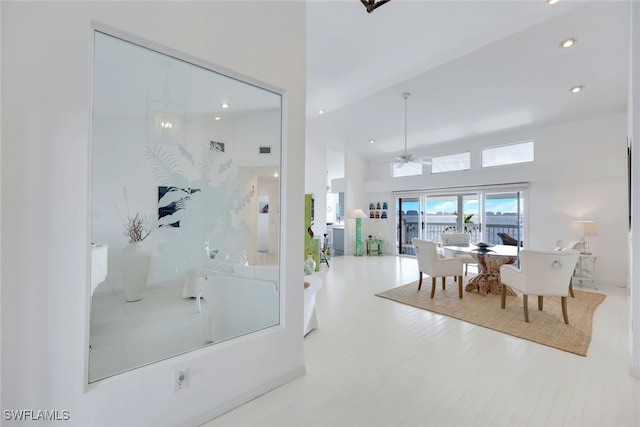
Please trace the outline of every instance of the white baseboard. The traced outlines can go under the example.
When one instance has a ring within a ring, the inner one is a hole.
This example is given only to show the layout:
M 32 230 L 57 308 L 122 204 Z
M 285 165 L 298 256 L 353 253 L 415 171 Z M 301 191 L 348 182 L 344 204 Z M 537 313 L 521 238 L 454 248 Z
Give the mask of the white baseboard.
M 607 287 L 611 287 L 628 288 L 627 284 L 623 283 L 608 281 L 604 281 L 598 280 L 594 283 L 586 281 L 581 285 L 577 284 L 575 279 L 573 284 L 575 289 L 593 290 L 595 284 L 595 288 Z
M 250 401 L 306 374 L 306 368 L 304 364 L 286 374 L 276 378 L 269 382 L 261 385 L 240 395 L 219 404 L 199 414 L 180 423 L 180 426 L 200 426 L 232 410 L 237 408 Z

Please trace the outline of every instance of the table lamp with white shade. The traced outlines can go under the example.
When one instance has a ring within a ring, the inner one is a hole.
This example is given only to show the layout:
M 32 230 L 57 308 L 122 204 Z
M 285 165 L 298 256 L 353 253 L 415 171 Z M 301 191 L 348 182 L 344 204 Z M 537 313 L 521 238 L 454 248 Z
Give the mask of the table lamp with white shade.
M 362 235 L 361 237 L 362 231 L 361 229 L 362 225 L 362 219 L 367 217 L 367 216 L 362 209 L 355 209 L 352 214 L 351 217 L 355 219 L 356 223 L 356 233 L 355 237 L 356 245 L 356 249 L 355 256 L 363 256 L 362 245 Z
M 598 223 L 594 221 L 576 221 L 579 227 L 581 234 L 581 240 L 580 240 L 582 247 L 582 253 L 589 254 L 590 252 L 588 244 L 587 237 L 594 236 L 598 236 L 599 230 Z

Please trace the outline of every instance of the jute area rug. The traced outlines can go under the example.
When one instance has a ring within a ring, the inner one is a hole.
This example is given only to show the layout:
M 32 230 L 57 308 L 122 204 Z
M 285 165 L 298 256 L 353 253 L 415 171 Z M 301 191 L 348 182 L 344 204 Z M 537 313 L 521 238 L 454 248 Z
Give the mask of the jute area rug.
M 598 306 L 605 298 L 604 294 L 574 290 L 575 298 L 568 297 L 568 308 L 569 326 L 563 322 L 560 297 L 545 297 L 543 311 L 537 310 L 537 296 L 529 296 L 529 324 L 524 321 L 522 296 L 507 296 L 506 309 L 500 309 L 500 295 L 483 296 L 475 292 L 464 292 L 462 300 L 458 298 L 457 285 L 447 282 L 447 288 L 444 292 L 438 279 L 435 297 L 430 299 L 431 286 L 428 279 L 423 284 L 422 290 L 417 291 L 417 282 L 401 286 L 376 294 L 378 296 L 408 305 L 441 314 L 527 340 L 586 357 L 591 338 L 593 314 Z

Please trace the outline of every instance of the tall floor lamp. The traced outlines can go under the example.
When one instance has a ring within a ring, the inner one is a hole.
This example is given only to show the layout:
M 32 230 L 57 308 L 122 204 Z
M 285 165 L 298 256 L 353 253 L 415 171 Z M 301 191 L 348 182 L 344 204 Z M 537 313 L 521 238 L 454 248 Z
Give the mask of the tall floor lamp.
M 356 224 L 356 234 L 355 238 L 356 244 L 356 249 L 355 256 L 363 256 L 362 245 L 362 229 L 361 231 L 362 223 L 362 219 L 367 217 L 365 213 L 364 213 L 362 209 L 355 209 L 350 217 L 355 218 Z

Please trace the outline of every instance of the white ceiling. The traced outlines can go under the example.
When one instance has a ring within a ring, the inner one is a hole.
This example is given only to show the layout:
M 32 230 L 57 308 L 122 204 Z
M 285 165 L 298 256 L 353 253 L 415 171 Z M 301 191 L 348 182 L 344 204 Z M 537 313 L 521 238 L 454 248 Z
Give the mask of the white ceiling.
M 95 36 L 94 98 L 100 101 L 95 103 L 100 113 L 116 117 L 146 115 L 149 104 L 154 101 L 166 108 L 170 104 L 177 114 L 208 117 L 211 121 L 215 115 L 227 119 L 253 113 L 279 109 L 282 101 L 280 95 L 218 72 L 213 72 L 204 67 L 104 33 L 97 32 Z M 224 101 L 232 106 L 226 110 L 220 106 Z
M 358 0 L 312 1 L 308 3 L 308 79 L 307 112 L 309 126 L 324 133 L 334 156 L 346 146 L 368 158 L 391 157 L 402 153 L 404 146 L 404 91 L 412 94 L 408 101 L 408 152 L 418 155 L 429 155 L 429 145 L 477 137 L 481 135 L 543 125 L 625 110 L 627 101 L 630 12 L 629 3 L 622 1 L 563 1 L 549 6 L 544 0 L 482 1 L 423 1 L 393 0 L 369 14 Z M 341 177 L 340 160 L 338 155 L 329 162 L 330 177 Z M 571 49 L 560 49 L 560 43 L 571 36 L 578 41 Z M 577 84 L 584 84 L 584 92 L 572 95 L 568 89 Z

